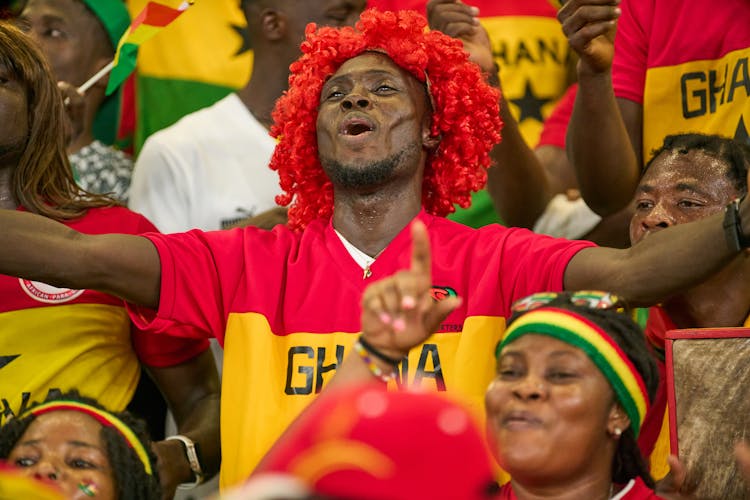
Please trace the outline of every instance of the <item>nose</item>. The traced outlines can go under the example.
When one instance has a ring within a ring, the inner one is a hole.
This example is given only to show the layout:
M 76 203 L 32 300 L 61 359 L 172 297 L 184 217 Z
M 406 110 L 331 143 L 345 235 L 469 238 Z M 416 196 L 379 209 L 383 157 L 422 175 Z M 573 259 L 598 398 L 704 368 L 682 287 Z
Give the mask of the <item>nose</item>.
M 541 378 L 529 375 L 519 380 L 516 381 L 513 389 L 513 393 L 516 398 L 529 401 L 538 400 L 545 398 L 548 390 L 546 382 Z
M 48 481 L 57 481 L 61 479 L 61 470 L 52 460 L 44 459 L 37 463 L 33 473 L 35 478 Z
M 644 230 L 653 231 L 665 229 L 675 224 L 675 220 L 663 204 L 659 203 L 646 215 L 643 218 L 641 224 Z
M 341 105 L 344 110 L 351 110 L 356 108 L 361 109 L 366 109 L 370 107 L 371 101 L 365 97 L 359 94 L 352 93 L 347 96 L 341 101 Z

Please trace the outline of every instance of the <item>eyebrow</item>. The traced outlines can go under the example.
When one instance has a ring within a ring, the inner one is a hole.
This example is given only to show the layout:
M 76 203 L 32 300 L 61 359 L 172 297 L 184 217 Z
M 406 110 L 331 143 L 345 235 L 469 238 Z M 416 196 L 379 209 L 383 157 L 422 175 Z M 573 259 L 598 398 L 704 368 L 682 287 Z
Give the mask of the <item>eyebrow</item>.
M 686 182 L 680 182 L 675 185 L 676 190 L 682 192 L 691 192 L 705 196 L 709 196 L 710 194 L 700 188 L 698 183 Z M 654 191 L 655 187 L 649 184 L 646 184 L 638 186 L 637 191 L 645 193 L 649 193 Z
M 69 446 L 70 445 L 77 447 L 89 448 L 99 450 L 102 448 L 93 444 L 76 440 L 71 440 L 66 442 Z M 41 444 L 42 440 L 40 439 L 33 439 L 18 443 L 19 445 L 24 446 L 33 446 Z
M 365 76 L 373 78 L 378 77 L 389 77 L 394 78 L 398 76 L 392 72 L 385 70 L 373 69 L 369 69 L 362 72 Z M 345 75 L 340 75 L 332 78 L 327 81 L 324 85 L 330 85 L 336 83 L 340 81 L 347 80 L 351 79 L 351 75 L 347 74 Z

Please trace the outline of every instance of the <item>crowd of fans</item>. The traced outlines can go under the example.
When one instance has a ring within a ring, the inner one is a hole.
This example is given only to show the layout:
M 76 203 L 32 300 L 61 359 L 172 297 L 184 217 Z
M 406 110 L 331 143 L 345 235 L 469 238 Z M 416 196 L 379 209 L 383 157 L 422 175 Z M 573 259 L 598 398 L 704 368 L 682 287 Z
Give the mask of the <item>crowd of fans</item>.
M 123 0 L 28 0 L 0 14 L 0 134 L 0 384 L 0 498 L 171 499 L 178 489 L 230 499 L 617 499 L 750 497 L 750 446 L 739 436 L 712 428 L 727 487 L 710 497 L 678 445 L 676 426 L 698 416 L 679 413 L 669 387 L 685 383 L 670 362 L 669 330 L 735 327 L 726 337 L 749 336 L 750 306 L 750 206 L 746 200 L 750 153 L 746 119 L 750 119 L 750 30 L 724 28 L 750 23 L 750 5 L 740 0 L 717 7 L 706 0 L 568 0 L 560 3 L 537 0 L 239 0 L 254 54 L 251 77 L 243 88 L 151 136 L 133 159 L 100 138 L 116 127 L 120 93 L 105 96 L 106 77 L 84 92 L 78 87 L 111 61 L 131 19 Z M 219 473 L 222 493 L 193 489 Z M 168 404 L 177 434 L 165 437 L 163 410 Z M 715 363 L 741 362 L 744 350 L 737 348 Z M 732 428 L 750 430 L 743 414 Z

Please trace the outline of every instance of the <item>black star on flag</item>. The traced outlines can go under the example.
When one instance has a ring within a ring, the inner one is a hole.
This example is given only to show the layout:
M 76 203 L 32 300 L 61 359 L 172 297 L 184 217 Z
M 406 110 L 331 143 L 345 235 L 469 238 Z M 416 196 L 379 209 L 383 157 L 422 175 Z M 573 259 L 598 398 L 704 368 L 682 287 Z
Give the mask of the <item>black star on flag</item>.
M 541 110 L 543 106 L 553 99 L 537 97 L 532 90 L 530 80 L 527 79 L 523 96 L 519 98 L 509 99 L 509 101 L 520 108 L 521 112 L 518 121 L 520 123 L 529 118 L 534 119 L 540 122 L 544 121 Z
M 249 35 L 247 26 L 238 26 L 233 24 L 229 26 L 240 36 L 242 41 L 242 45 L 234 55 L 235 57 L 243 54 L 252 50 L 252 47 Z
M 734 138 L 737 141 L 745 144 L 750 145 L 750 137 L 747 130 L 743 117 L 741 116 L 735 133 Z
M 0 369 L 4 368 L 6 366 L 14 360 L 20 356 L 21 355 L 13 355 L 1 356 L 0 354 Z

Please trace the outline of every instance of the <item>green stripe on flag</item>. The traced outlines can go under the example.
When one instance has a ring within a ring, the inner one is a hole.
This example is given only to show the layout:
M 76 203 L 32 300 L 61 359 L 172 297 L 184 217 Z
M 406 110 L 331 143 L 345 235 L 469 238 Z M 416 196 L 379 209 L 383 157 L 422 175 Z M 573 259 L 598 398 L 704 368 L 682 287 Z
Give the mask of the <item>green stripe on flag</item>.
M 155 132 L 171 125 L 177 121 L 183 116 L 213 104 L 236 89 L 193 81 L 145 77 L 139 75 L 137 81 L 137 107 L 138 125 L 135 141 L 135 148 L 138 152 L 148 136 Z

